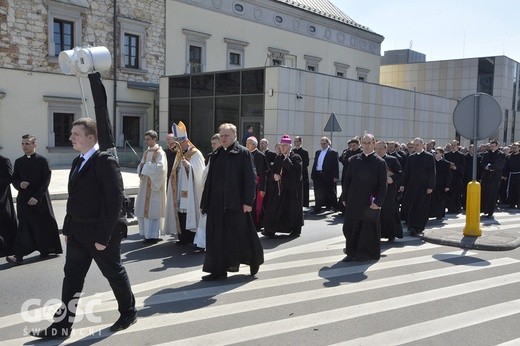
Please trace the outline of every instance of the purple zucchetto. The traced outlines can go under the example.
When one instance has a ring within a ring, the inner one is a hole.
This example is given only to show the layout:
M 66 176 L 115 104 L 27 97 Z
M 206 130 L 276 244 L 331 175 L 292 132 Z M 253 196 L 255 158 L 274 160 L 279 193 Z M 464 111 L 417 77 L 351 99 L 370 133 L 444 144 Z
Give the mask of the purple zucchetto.
M 292 142 L 291 137 L 287 134 L 285 134 L 281 137 L 280 144 L 292 144 Z

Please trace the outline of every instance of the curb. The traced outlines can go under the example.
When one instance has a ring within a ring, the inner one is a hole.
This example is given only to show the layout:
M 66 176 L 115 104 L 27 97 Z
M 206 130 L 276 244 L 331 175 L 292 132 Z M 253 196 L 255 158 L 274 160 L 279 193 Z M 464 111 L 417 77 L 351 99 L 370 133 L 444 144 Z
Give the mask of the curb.
M 427 242 L 433 243 L 441 245 L 457 247 L 467 249 L 473 249 L 493 251 L 508 251 L 520 247 L 520 231 L 490 231 L 483 233 L 481 237 L 466 236 L 461 233 L 449 232 L 441 230 L 425 230 L 422 239 Z

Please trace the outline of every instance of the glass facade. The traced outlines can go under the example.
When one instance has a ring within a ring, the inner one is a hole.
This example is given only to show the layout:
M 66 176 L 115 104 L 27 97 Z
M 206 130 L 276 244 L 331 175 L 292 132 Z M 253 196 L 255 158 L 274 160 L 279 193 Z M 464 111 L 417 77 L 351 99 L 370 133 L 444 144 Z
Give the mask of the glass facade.
M 169 78 L 169 103 L 168 124 L 170 133 L 172 123 L 182 121 L 186 124 L 190 141 L 206 155 L 210 150 L 210 137 L 217 132 L 219 124 L 228 122 L 236 125 L 239 132 L 238 139 L 240 140 L 240 132 L 244 124 L 252 122 L 260 122 L 259 128 L 263 129 L 264 113 L 264 83 L 265 69 L 254 69 L 252 70 L 237 70 L 191 75 L 173 76 Z M 263 137 L 262 131 L 254 134 Z

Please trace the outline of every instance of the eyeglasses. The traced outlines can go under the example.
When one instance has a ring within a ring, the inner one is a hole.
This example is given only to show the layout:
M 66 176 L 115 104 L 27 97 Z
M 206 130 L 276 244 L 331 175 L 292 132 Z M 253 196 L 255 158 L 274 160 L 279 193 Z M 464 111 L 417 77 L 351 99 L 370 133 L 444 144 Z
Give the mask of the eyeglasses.
M 373 142 L 362 142 L 360 143 L 366 145 L 375 144 Z

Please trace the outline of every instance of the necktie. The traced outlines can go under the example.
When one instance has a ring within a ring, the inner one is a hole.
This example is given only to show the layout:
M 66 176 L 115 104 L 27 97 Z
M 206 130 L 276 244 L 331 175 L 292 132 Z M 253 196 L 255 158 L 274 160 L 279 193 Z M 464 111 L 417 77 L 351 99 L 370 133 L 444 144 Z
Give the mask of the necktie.
M 73 172 L 72 178 L 75 178 L 79 172 L 82 164 L 85 160 L 84 157 L 79 157 L 78 161 L 75 168 L 74 173 Z

